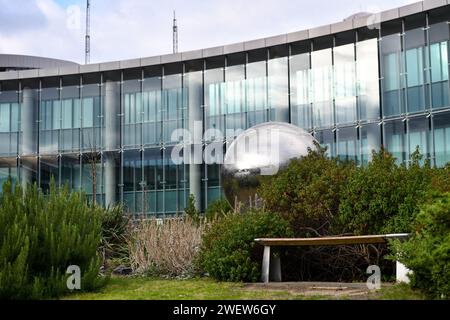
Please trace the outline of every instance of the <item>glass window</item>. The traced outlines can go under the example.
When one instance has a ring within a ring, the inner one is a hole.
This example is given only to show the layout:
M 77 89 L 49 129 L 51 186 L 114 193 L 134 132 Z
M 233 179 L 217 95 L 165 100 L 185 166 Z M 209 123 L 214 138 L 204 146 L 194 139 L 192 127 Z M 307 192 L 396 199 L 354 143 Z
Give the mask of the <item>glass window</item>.
M 217 129 L 222 131 L 224 127 L 223 120 L 223 111 L 225 107 L 224 102 L 223 96 L 224 94 L 223 90 L 224 88 L 223 84 L 224 80 L 224 68 L 217 68 L 215 69 L 209 69 L 205 70 L 204 77 L 205 85 L 205 98 L 204 96 L 205 105 L 206 129 Z
M 311 84 L 310 83 L 310 57 L 309 53 L 302 54 L 291 56 L 290 61 L 290 85 L 291 101 L 292 123 L 306 130 L 310 130 L 312 126 L 311 108 L 309 94 Z
M 278 57 L 280 58 L 269 59 L 268 64 L 268 74 L 269 96 L 269 102 L 271 110 L 275 113 L 275 116 L 272 116 L 272 120 L 280 122 L 289 122 L 289 108 L 288 73 L 288 57 Z
M 385 117 L 403 114 L 401 90 L 401 76 L 402 72 L 401 57 L 401 37 L 399 33 L 383 37 L 380 41 L 380 45 L 382 56 L 382 75 L 383 97 L 383 112 Z
M 435 158 L 436 166 L 441 167 L 445 166 L 448 163 L 450 163 L 450 113 L 446 112 L 446 113 L 437 114 L 433 116 L 434 128 L 435 152 Z
M 425 32 L 423 28 L 419 28 L 405 32 L 405 52 L 404 56 L 405 60 L 406 84 L 406 89 L 408 108 L 408 112 L 417 112 L 425 109 L 426 104 L 425 101 L 425 89 L 424 85 L 425 81 L 425 72 L 426 68 L 425 61 Z
M 263 61 L 252 62 L 247 64 L 247 75 L 246 86 L 247 102 L 246 106 L 248 111 L 247 116 L 247 122 L 246 126 L 241 129 L 245 129 L 267 121 L 268 121 L 268 111 L 269 109 L 268 94 L 267 64 L 264 58 L 264 52 L 261 58 Z M 274 83 L 270 84 L 274 86 Z M 272 108 L 276 106 L 271 106 Z
M 384 128 L 385 146 L 387 151 L 391 153 L 395 157 L 398 164 L 402 164 L 407 160 L 406 156 L 405 129 L 405 123 L 400 120 L 396 121 L 390 121 L 385 123 Z
M 11 105 L 9 104 L 3 103 L 1 104 L 0 105 L 0 132 L 10 132 L 11 116 Z
M 408 119 L 408 127 L 409 149 L 409 158 L 415 151 L 418 146 L 420 151 L 424 158 L 423 160 L 430 160 L 432 152 L 432 142 L 430 132 L 430 126 L 429 119 L 425 117 L 420 117 L 416 118 Z
M 336 152 L 335 135 L 333 130 L 322 130 L 324 131 L 319 131 L 314 133 L 314 135 L 317 140 L 321 145 L 322 147 L 326 147 L 327 149 L 327 156 L 331 158 L 335 157 L 336 156 Z
M 40 160 L 40 186 L 44 192 L 48 192 L 50 189 L 50 185 L 52 178 L 54 181 L 56 186 L 59 186 L 59 157 L 41 157 Z
M 224 102 L 226 109 L 221 111 L 225 112 L 225 135 L 232 138 L 236 136 L 237 131 L 245 129 L 245 115 L 243 112 L 247 111 L 246 100 L 246 82 L 245 78 L 246 72 L 246 54 L 236 54 L 227 57 L 227 65 L 225 71 L 225 82 L 223 85 L 223 89 L 225 100 Z M 256 62 L 254 66 L 257 69 L 253 72 L 261 73 L 263 64 L 265 67 L 265 61 L 261 62 Z M 249 66 L 247 76 L 252 78 L 251 71 L 252 67 Z M 266 74 L 266 69 L 264 66 L 264 78 Z
M 340 124 L 352 123 L 356 121 L 357 117 L 356 110 L 356 84 L 355 55 L 355 45 L 350 44 L 334 48 L 334 75 L 336 122 Z
M 334 125 L 333 94 L 333 85 L 332 62 L 332 52 L 330 48 L 318 51 L 312 52 L 311 56 L 312 64 L 312 99 L 313 105 L 314 127 L 328 127 Z
M 141 152 L 134 150 L 132 151 L 125 151 L 123 155 L 123 192 L 124 204 L 127 210 L 133 213 L 138 213 L 141 207 L 141 203 L 139 203 L 142 198 L 138 195 L 141 189 L 142 173 L 142 169 Z
M 161 121 L 162 108 L 161 87 L 162 83 L 161 70 L 159 67 L 154 69 L 146 69 L 143 84 L 143 131 L 144 139 L 143 144 L 148 146 L 151 145 L 157 145 L 160 143 Z
M 360 151 L 359 150 L 359 144 L 357 132 L 357 129 L 353 127 L 349 127 L 345 128 L 339 128 L 337 131 L 337 154 L 338 158 L 342 161 L 353 161 L 358 163 Z
M 361 126 L 360 132 L 361 140 L 361 159 L 362 165 L 367 165 L 372 159 L 372 155 L 373 151 L 378 152 L 381 146 L 381 126 L 376 123 L 372 124 L 368 124 Z
M 67 155 L 69 154 L 61 156 L 61 185 L 68 185 L 71 190 L 79 190 L 81 185 L 80 176 L 80 170 L 81 166 L 80 163 L 80 159 L 78 155 Z
M 371 39 L 356 43 L 357 67 L 357 84 L 359 112 L 359 116 L 361 120 L 375 120 L 380 118 L 379 87 L 378 39 Z
M 445 22 L 443 23 L 435 24 L 430 26 L 429 31 L 430 44 L 429 49 L 429 56 L 431 88 L 431 100 L 432 108 L 438 109 L 449 105 L 449 74 L 448 70 L 449 64 L 449 53 L 448 49 L 449 29 L 449 25 Z

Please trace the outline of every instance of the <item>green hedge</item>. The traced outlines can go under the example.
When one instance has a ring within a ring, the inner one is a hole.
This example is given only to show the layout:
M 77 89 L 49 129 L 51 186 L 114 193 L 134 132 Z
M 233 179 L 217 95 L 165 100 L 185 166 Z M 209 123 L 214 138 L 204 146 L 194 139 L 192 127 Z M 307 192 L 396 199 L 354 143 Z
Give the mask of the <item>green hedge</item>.
M 217 280 L 224 281 L 245 281 L 254 282 L 259 281 L 261 274 L 262 247 L 254 242 L 254 239 L 268 237 L 288 237 L 293 236 L 287 223 L 281 216 L 269 212 L 257 211 L 253 211 L 243 214 L 231 213 L 216 221 L 204 236 L 202 240 L 202 245 L 198 263 L 200 264 L 200 268 L 204 270 Z
M 58 297 L 69 292 L 66 283 L 68 276 L 65 272 L 70 265 L 78 265 L 81 270 L 81 290 L 88 291 L 96 289 L 105 284 L 106 279 L 99 276 L 101 261 L 98 253 L 98 249 L 101 243 L 101 235 L 102 209 L 88 205 L 87 200 L 83 194 L 69 192 L 68 188 L 57 189 L 53 182 L 48 194 L 44 196 L 35 185 L 27 187 L 25 192 L 18 184 L 14 188 L 10 180 L 4 184 L 2 194 L 0 198 L 0 299 L 37 299 Z
M 398 259 L 410 269 L 413 271 L 411 278 L 413 286 L 418 288 L 433 298 L 441 298 L 450 299 L 450 193 L 436 196 L 430 204 L 425 205 L 415 219 L 413 226 L 414 231 L 412 237 L 407 241 L 403 243 L 398 241 L 394 242 L 393 246 L 395 253 L 393 259 Z

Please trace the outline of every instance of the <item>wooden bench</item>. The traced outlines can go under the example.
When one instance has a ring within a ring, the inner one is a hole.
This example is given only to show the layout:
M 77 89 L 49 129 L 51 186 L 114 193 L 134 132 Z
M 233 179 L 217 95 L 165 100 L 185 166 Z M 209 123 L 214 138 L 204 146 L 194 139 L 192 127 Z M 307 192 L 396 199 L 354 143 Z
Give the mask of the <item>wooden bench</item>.
M 282 238 L 277 239 L 271 238 L 255 239 L 255 242 L 264 246 L 264 251 L 262 265 L 262 281 L 269 284 L 270 278 L 271 247 L 281 247 L 304 246 L 328 246 L 349 245 L 372 244 L 386 244 L 389 240 L 400 239 L 405 239 L 409 237 L 409 234 L 389 234 L 387 235 L 352 236 L 342 237 L 333 237 L 311 238 L 298 238 L 294 239 Z M 281 281 L 281 268 L 279 259 L 277 265 L 273 268 L 275 273 L 274 277 L 277 281 Z M 397 280 L 403 276 L 398 274 L 399 268 L 399 264 L 397 261 Z

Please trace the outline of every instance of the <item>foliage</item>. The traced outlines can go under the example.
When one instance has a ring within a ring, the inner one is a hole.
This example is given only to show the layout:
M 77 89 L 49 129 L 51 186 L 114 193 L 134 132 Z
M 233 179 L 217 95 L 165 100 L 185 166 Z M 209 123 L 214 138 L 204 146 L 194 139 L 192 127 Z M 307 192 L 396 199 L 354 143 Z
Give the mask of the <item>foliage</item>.
M 254 210 L 243 214 L 232 213 L 220 219 L 215 221 L 203 237 L 199 260 L 198 261 L 199 266 L 217 280 L 228 281 L 247 281 L 254 282 L 260 279 L 261 272 L 262 246 L 255 243 L 254 239 L 268 237 L 290 237 L 292 234 L 286 221 L 279 215 L 264 211 L 258 211 Z
M 266 210 L 279 213 L 288 220 L 297 237 L 322 236 L 339 233 L 334 222 L 339 210 L 340 200 L 340 191 L 345 187 L 348 177 L 354 169 L 354 165 L 350 163 L 342 163 L 335 159 L 329 159 L 326 155 L 326 149 L 319 147 L 319 151 L 310 151 L 306 157 L 292 161 L 286 169 L 281 171 L 277 176 L 264 180 L 258 192 L 264 200 Z
M 66 284 L 67 278 L 66 271 L 69 266 L 76 265 L 81 268 L 81 288 L 84 292 L 96 289 L 105 284 L 106 279 L 99 276 L 101 261 L 97 251 L 101 241 L 101 221 L 102 209 L 95 206 L 89 206 L 86 198 L 83 194 L 75 193 L 70 193 L 68 188 L 57 189 L 52 181 L 49 193 L 44 195 L 39 191 L 36 185 L 28 185 L 25 191 L 18 184 L 13 188 L 12 181 L 7 181 L 3 187 L 3 192 L 0 198 L 0 299 L 36 299 L 57 297 L 68 292 Z
M 394 241 L 393 245 L 395 254 L 392 259 L 397 259 L 407 266 L 413 273 L 411 277 L 413 287 L 419 288 L 431 297 L 436 298 L 443 298 L 450 299 L 450 193 L 438 194 L 433 196 L 433 201 L 423 206 L 416 218 L 413 225 L 413 234 L 409 240 L 405 242 Z
M 104 210 L 102 217 L 102 233 L 100 250 L 103 258 L 103 266 L 108 267 L 116 262 L 123 263 L 128 261 L 128 240 L 130 220 L 130 216 L 124 214 L 123 208 L 120 206 L 114 206 Z
M 223 199 L 218 199 L 209 204 L 209 205 L 205 213 L 205 216 L 208 220 L 212 220 L 223 217 L 232 212 L 233 210 L 227 200 Z
M 164 220 L 162 224 L 155 220 L 144 221 L 138 222 L 131 234 L 129 242 L 130 261 L 132 268 L 135 273 L 141 274 L 176 277 L 184 277 L 193 275 L 195 271 L 194 261 L 197 255 L 201 242 L 201 238 L 206 226 L 203 221 L 196 221 L 186 216 L 184 219 L 170 219 Z
M 421 167 L 421 156 L 417 151 L 412 156 L 410 167 L 403 165 L 397 165 L 393 156 L 384 150 L 377 153 L 373 152 L 373 160 L 365 167 L 357 168 L 349 178 L 346 186 L 341 193 L 340 221 L 347 232 L 363 235 L 393 233 L 402 233 L 411 231 L 411 226 L 418 209 L 418 204 L 425 201 L 426 193 L 431 187 L 431 181 L 433 170 L 427 162 Z
M 194 195 L 192 194 L 189 195 L 187 207 L 185 209 L 185 213 L 189 218 L 198 223 L 199 223 L 201 219 L 200 214 L 196 207 L 196 200 Z

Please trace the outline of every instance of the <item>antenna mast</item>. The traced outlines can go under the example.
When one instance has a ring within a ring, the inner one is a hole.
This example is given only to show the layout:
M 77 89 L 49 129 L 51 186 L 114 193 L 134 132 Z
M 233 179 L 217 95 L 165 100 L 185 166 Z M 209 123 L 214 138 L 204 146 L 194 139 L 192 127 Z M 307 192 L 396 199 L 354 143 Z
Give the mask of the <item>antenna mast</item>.
M 178 53 L 178 29 L 176 16 L 176 12 L 174 10 L 173 28 L 173 54 Z
M 85 64 L 89 64 L 90 62 L 90 17 L 90 0 L 87 0 L 86 15 L 86 28 L 85 47 Z

